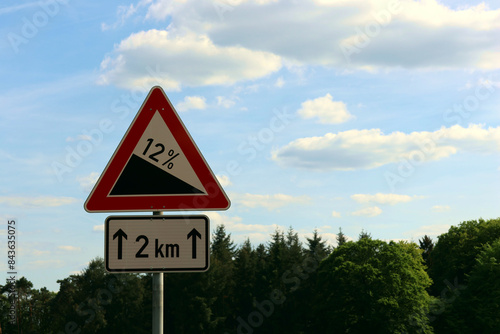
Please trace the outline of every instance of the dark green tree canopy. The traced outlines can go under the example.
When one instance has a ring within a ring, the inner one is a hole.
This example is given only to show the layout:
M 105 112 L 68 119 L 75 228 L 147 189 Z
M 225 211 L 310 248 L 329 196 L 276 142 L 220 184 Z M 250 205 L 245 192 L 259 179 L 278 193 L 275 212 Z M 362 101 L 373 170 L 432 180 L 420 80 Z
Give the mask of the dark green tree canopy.
M 433 250 L 434 246 L 434 244 L 432 240 L 429 236 L 425 235 L 424 236 L 423 238 L 419 240 L 420 248 L 423 252 L 422 255 L 424 262 L 428 268 L 429 266 L 430 268 L 431 260 L 431 254 Z
M 500 333 L 500 219 L 463 222 L 439 237 L 433 248 L 433 240 L 426 235 L 418 243 L 376 241 L 363 230 L 358 241 L 348 241 L 340 228 L 337 237 L 337 248 L 330 249 L 316 229 L 303 244 L 298 234 L 291 227 L 285 231 L 277 229 L 270 237 L 268 242 L 254 247 L 248 238 L 237 247 L 223 225 L 216 226 L 212 235 L 210 269 L 203 273 L 168 273 L 164 275 L 165 333 L 298 333 L 428 333 L 444 334 L 453 333 Z M 103 258 L 94 258 L 81 273 L 57 280 L 60 285 L 58 293 L 36 288 L 23 276 L 15 282 L 0 285 L 0 333 L 54 334 L 67 333 L 151 333 L 152 274 L 111 274 L 106 272 Z M 14 325 L 7 321 L 11 306 L 8 296 L 11 289 L 17 290 L 14 307 L 18 316 Z M 424 258 L 436 279 L 433 286 L 425 270 Z M 430 286 L 438 291 L 429 297 Z
M 312 238 L 306 238 L 308 245 L 308 249 L 307 251 L 309 256 L 316 258 L 320 260 L 326 257 L 329 253 L 329 249 L 326 243 L 319 234 L 316 228 L 313 232 L 313 234 Z
M 347 241 L 347 239 L 345 235 L 342 231 L 342 228 L 339 228 L 339 233 L 337 235 L 336 239 L 337 243 L 337 247 L 339 247 L 346 243 Z
M 447 321 L 446 328 L 455 333 L 478 333 L 493 334 L 500 333 L 500 238 L 490 244 L 486 244 L 478 256 L 472 269 L 467 276 L 467 285 L 455 293 L 451 298 L 456 298 L 451 305 Z
M 215 258 L 222 261 L 231 261 L 236 253 L 235 246 L 231 238 L 230 234 L 227 234 L 225 227 L 223 224 L 217 226 L 215 231 L 212 237 L 211 246 L 211 255 Z
M 358 240 L 365 239 L 365 238 L 368 239 L 372 239 L 372 238 L 371 234 L 363 229 L 362 230 L 359 235 L 358 238 Z
M 432 252 L 432 262 L 429 270 L 429 274 L 434 283 L 432 290 L 434 296 L 439 296 L 447 286 L 446 281 L 451 282 L 457 279 L 460 284 L 466 284 L 466 274 L 470 273 L 476 261 L 476 258 L 482 250 L 484 245 L 492 242 L 500 238 L 500 219 L 492 219 L 487 221 L 480 219 L 463 222 L 457 226 L 453 226 L 445 233 L 439 236 L 436 244 Z
M 426 315 L 429 299 L 426 289 L 431 283 L 422 263 L 420 252 L 415 244 L 387 242 L 362 237 L 358 242 L 349 242 L 334 250 L 330 256 L 321 263 L 318 274 L 317 289 L 322 292 L 320 299 L 321 307 L 316 314 L 320 315 L 318 330 L 323 333 L 421 333 L 431 333 L 431 329 L 427 322 Z

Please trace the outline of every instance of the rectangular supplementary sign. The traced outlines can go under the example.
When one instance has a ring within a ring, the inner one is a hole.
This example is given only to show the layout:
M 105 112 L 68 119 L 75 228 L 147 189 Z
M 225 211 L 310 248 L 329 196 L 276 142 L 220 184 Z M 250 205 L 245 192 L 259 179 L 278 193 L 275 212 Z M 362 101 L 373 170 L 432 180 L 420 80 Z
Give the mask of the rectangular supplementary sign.
M 209 269 L 209 243 L 210 233 L 208 216 L 202 215 L 185 215 L 170 216 L 157 215 L 153 216 L 109 216 L 105 222 L 105 262 L 107 272 L 201 272 Z

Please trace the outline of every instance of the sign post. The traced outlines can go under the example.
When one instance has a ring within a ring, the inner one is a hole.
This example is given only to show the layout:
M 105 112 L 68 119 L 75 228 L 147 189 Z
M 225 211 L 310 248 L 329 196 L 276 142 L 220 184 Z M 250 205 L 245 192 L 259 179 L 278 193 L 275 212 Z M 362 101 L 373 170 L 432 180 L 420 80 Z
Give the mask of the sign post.
M 153 334 L 163 334 L 164 291 L 163 272 L 196 272 L 208 270 L 209 266 L 209 240 L 210 234 L 208 217 L 203 215 L 190 215 L 166 216 L 159 212 L 153 212 L 153 216 L 109 216 L 105 222 L 105 267 L 108 272 L 153 272 L 152 283 L 153 289 L 152 302 Z
M 164 323 L 163 313 L 164 311 L 164 299 L 163 290 L 164 292 L 163 286 L 164 286 L 163 282 L 164 274 L 162 273 L 154 273 L 153 276 L 152 287 L 153 285 L 153 294 L 152 298 L 153 300 L 152 305 L 153 303 L 152 316 L 152 334 L 164 334 L 164 329 L 163 331 Z
M 164 308 L 164 276 L 162 271 L 158 273 L 153 273 L 152 282 L 153 295 L 152 296 L 152 324 L 153 334 L 164 334 L 163 328 L 164 316 L 163 318 Z M 162 215 L 162 212 L 153 212 L 153 215 Z

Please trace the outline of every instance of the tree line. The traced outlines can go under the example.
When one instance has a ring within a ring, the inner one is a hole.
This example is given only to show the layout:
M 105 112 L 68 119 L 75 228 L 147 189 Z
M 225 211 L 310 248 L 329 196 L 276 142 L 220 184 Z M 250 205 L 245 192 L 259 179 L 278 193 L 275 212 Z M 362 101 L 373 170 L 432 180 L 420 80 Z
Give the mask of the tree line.
M 275 230 L 268 242 L 254 247 L 248 239 L 237 247 L 223 225 L 217 226 L 211 240 L 211 265 L 207 273 L 180 273 L 164 275 L 164 326 L 167 333 L 353 333 L 500 333 L 500 219 L 479 220 L 461 222 L 438 237 L 436 243 L 426 235 L 416 243 L 375 240 L 363 230 L 356 241 L 348 241 L 340 228 L 336 247 L 329 247 L 316 230 L 304 245 L 299 240 L 298 234 L 291 228 L 286 231 Z M 45 288 L 35 289 L 30 281 L 23 277 L 15 282 L 17 318 L 13 324 L 9 322 L 9 308 L 8 291 L 13 288 L 10 282 L 0 286 L 0 333 L 48 334 L 77 333 L 151 333 L 152 274 L 110 274 L 105 271 L 103 258 L 94 258 L 80 274 L 58 280 L 60 287 L 57 293 L 49 291 Z

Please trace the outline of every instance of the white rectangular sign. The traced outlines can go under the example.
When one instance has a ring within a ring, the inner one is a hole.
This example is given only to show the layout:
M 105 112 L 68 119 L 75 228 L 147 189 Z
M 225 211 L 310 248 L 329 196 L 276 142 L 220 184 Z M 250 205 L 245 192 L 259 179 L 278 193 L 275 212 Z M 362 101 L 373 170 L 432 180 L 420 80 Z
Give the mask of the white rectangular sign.
M 110 272 L 197 272 L 209 270 L 209 242 L 210 234 L 208 217 L 203 215 L 170 216 L 156 215 L 154 216 L 109 216 L 105 222 L 105 260 L 106 270 Z

